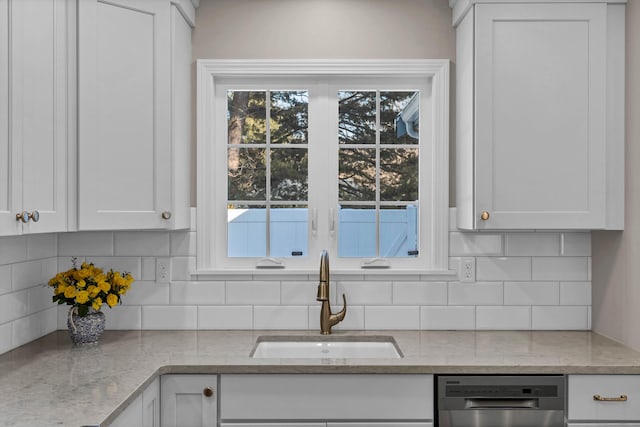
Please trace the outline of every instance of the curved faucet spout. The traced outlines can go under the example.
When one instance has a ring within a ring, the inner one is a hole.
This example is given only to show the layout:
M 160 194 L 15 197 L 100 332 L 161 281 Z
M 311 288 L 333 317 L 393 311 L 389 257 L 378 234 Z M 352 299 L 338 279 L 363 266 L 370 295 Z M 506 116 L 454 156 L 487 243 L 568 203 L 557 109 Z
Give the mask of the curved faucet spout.
M 325 335 L 331 334 L 331 327 L 342 321 L 346 315 L 347 307 L 346 295 L 343 292 L 343 309 L 337 313 L 331 313 L 330 300 L 329 295 L 330 289 L 329 285 L 330 281 L 329 258 L 327 250 L 323 250 L 321 254 L 320 269 L 320 277 L 317 295 L 317 301 L 321 301 L 322 303 L 320 315 L 320 325 L 321 333 Z

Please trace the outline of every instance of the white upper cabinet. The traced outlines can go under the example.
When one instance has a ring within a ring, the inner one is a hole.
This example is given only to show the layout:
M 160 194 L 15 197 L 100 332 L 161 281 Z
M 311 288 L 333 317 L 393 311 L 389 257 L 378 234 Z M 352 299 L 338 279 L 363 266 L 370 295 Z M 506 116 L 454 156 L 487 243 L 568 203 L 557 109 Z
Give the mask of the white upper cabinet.
M 174 5 L 168 0 L 80 0 L 78 13 L 79 35 L 79 230 L 184 228 L 189 226 L 189 170 L 191 135 L 190 63 L 191 25 L 180 12 L 184 2 Z
M 73 149 L 75 121 L 74 99 L 75 93 L 75 25 L 75 3 L 68 0 L 0 0 L 0 235 L 67 231 L 69 154 Z
M 454 4 L 454 20 L 457 24 L 457 194 L 458 227 L 467 229 L 623 229 L 624 166 L 624 4 L 595 3 L 590 1 L 565 3 L 534 2 L 486 2 L 478 0 Z

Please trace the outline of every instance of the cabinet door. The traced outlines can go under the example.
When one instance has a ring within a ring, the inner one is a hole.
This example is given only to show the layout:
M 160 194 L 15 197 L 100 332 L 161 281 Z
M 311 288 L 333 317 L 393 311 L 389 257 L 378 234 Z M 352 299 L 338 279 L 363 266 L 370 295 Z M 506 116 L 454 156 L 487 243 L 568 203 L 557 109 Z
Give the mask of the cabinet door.
M 429 422 L 370 422 L 364 423 L 327 423 L 327 427 L 433 427 L 433 423 Z
M 171 195 L 171 116 L 170 2 L 153 0 L 80 0 L 78 13 L 79 71 L 79 229 L 141 229 L 160 228 L 165 226 L 160 213 L 170 211 Z
M 325 427 L 328 426 L 324 423 L 285 423 L 279 422 L 281 423 L 221 423 L 219 427 Z
M 19 209 L 13 199 L 13 177 L 11 173 L 12 151 L 9 128 L 9 59 L 9 44 L 10 36 L 9 31 L 10 25 L 9 0 L 0 0 L 0 235 L 17 234 L 21 231 L 21 227 L 15 220 L 15 212 Z
M 74 4 L 67 0 L 32 0 L 12 1 L 2 0 L 0 4 L 0 45 L 0 97 L 2 104 L 0 108 L 0 183 L 0 234 L 18 234 L 22 232 L 54 232 L 67 230 L 67 181 L 69 136 L 68 129 L 74 122 L 69 120 L 69 74 L 72 68 L 73 55 L 67 32 L 73 26 L 67 24 Z M 24 225 L 16 220 L 16 214 L 23 211 L 40 214 L 38 222 L 31 220 Z
M 575 423 L 569 422 L 566 427 L 640 427 L 640 423 L 604 423 L 600 422 L 594 423 L 593 422 L 587 423 Z
M 161 426 L 166 427 L 215 427 L 217 423 L 217 377 L 213 375 L 163 375 L 161 379 Z
M 475 39 L 475 171 L 476 177 L 475 228 L 599 228 L 605 225 L 606 193 L 606 4 L 504 4 L 476 4 Z M 486 221 L 480 218 L 482 210 L 491 214 Z
M 143 426 L 143 421 L 142 417 L 143 409 L 142 407 L 143 403 L 143 396 L 139 395 L 136 399 L 127 406 L 116 418 L 110 425 L 112 427 L 122 427 Z
M 142 395 L 142 422 L 141 427 L 160 427 L 160 381 L 157 377 L 144 391 Z

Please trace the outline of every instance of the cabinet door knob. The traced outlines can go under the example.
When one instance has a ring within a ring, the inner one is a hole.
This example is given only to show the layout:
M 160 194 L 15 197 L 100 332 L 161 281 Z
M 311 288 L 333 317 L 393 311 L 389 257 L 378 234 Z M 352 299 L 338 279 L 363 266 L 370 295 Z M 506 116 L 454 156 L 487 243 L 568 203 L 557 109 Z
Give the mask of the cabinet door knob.
M 483 221 L 489 220 L 490 216 L 489 212 L 485 211 L 482 211 L 480 217 Z
M 28 219 L 30 219 L 34 222 L 38 222 L 39 220 L 39 214 L 38 210 L 34 210 L 32 213 L 28 214 Z
M 163 211 L 161 215 L 162 219 L 167 220 L 171 219 L 172 215 L 170 211 Z
M 30 217 L 29 213 L 25 211 L 22 212 L 17 214 L 16 215 L 16 220 L 19 221 L 23 221 L 21 222 L 26 223 L 29 221 Z
M 213 396 L 214 393 L 212 388 L 210 387 L 205 387 L 203 391 L 204 396 L 209 397 Z

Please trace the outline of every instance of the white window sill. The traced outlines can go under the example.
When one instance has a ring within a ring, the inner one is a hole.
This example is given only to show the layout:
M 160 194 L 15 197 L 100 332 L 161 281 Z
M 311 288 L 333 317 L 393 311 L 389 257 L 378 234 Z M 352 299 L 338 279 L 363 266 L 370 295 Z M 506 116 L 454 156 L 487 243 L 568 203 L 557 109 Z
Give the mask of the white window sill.
M 455 280 L 459 273 L 455 270 L 402 270 L 380 269 L 360 269 L 356 270 L 332 270 L 329 275 L 332 281 L 367 280 L 422 281 L 448 281 Z M 276 280 L 286 281 L 303 280 L 307 281 L 318 280 L 319 270 L 299 270 L 272 268 L 266 269 L 246 270 L 198 270 L 192 274 L 194 279 L 203 280 Z

